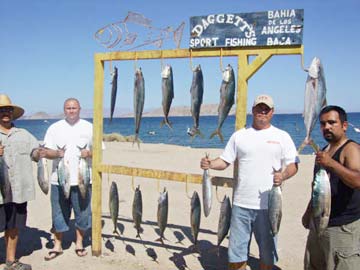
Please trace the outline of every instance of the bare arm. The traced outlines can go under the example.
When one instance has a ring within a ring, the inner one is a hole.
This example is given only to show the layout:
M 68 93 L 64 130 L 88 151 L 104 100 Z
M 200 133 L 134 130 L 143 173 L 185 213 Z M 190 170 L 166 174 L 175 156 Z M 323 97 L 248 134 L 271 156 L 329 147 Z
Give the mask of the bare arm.
M 349 143 L 344 149 L 340 158 L 343 162 L 343 165 L 331 158 L 327 152 L 323 152 L 321 151 L 317 153 L 316 158 L 316 162 L 322 166 L 328 169 L 335 174 L 348 186 L 355 189 L 360 189 L 360 146 L 354 143 Z
M 230 164 L 220 158 L 219 157 L 213 160 L 208 159 L 210 158 L 205 157 L 201 159 L 200 167 L 205 170 L 207 169 L 222 170 L 226 169 Z

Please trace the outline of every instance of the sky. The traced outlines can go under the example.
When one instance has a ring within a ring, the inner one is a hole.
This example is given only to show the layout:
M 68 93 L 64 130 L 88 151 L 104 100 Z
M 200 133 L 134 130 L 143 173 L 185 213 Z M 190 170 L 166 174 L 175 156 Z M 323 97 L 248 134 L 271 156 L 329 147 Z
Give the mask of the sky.
M 9 95 L 13 103 L 24 107 L 26 116 L 42 111 L 51 114 L 61 113 L 64 100 L 69 97 L 79 98 L 83 110 L 91 110 L 94 105 L 94 54 L 110 51 L 95 40 L 94 35 L 97 30 L 110 23 L 123 20 L 130 11 L 140 13 L 152 21 L 152 25 L 161 28 L 169 26 L 175 28 L 185 21 L 185 26 L 180 48 L 189 49 L 190 17 L 224 13 L 243 13 L 282 9 L 304 9 L 304 27 L 303 38 L 305 67 L 309 66 L 313 57 L 319 57 L 323 63 L 327 86 L 327 103 L 341 106 L 350 112 L 358 112 L 360 96 L 360 75 L 359 70 L 360 57 L 358 53 L 360 20 L 358 13 L 360 3 L 356 0 L 344 0 L 340 2 L 335 0 L 235 0 L 221 1 L 199 0 L 166 1 L 134 0 L 130 1 L 114 0 L 0 0 L 0 92 Z M 219 104 L 219 92 L 221 81 L 220 58 L 212 58 L 193 58 L 191 64 L 189 59 L 140 60 L 136 61 L 113 61 L 111 64 L 119 68 L 118 94 L 116 107 L 117 113 L 132 110 L 133 102 L 134 67 L 141 67 L 144 73 L 146 90 L 145 111 L 161 107 L 161 64 L 169 64 L 173 66 L 175 95 L 172 106 L 190 106 L 190 89 L 192 77 L 191 65 L 201 64 L 204 76 L 204 104 Z M 256 95 L 263 93 L 270 94 L 274 100 L 276 113 L 302 112 L 304 105 L 304 92 L 307 73 L 302 70 L 300 54 L 299 55 L 273 56 L 248 82 L 248 95 L 247 110 L 249 111 Z M 111 85 L 110 64 L 108 61 L 105 65 L 104 84 L 104 108 L 109 108 Z M 233 57 L 222 57 L 223 66 L 230 64 L 236 68 L 237 59 Z M 175 45 L 169 41 L 164 45 L 163 49 L 176 49 Z M 156 50 L 155 45 L 137 49 Z M 112 51 L 120 51 L 125 49 L 116 47 Z M 139 36 L 145 37 L 146 33 L 138 32 Z

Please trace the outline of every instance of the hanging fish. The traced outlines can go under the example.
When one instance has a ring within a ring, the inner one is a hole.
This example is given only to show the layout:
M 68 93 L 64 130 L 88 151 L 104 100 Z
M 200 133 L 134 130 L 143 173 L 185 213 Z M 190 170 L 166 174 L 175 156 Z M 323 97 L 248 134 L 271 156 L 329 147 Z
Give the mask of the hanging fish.
M 201 206 L 199 197 L 197 192 L 195 190 L 194 192 L 191 199 L 191 215 L 190 219 L 191 227 L 191 232 L 193 237 L 193 241 L 194 245 L 197 245 L 197 240 L 200 227 L 201 215 Z
M 304 117 L 304 122 L 306 130 L 306 136 L 298 150 L 299 154 L 305 146 L 310 144 L 315 149 L 317 148 L 315 144 L 311 138 L 311 133 L 320 114 L 321 108 L 327 105 L 326 96 L 326 85 L 323 66 L 319 58 L 315 57 L 312 61 L 310 66 L 308 70 L 308 74 L 305 87 Z
M 203 136 L 199 128 L 199 123 L 200 111 L 203 99 L 204 84 L 202 71 L 200 65 L 199 65 L 194 69 L 193 74 L 193 76 L 192 83 L 190 91 L 191 95 L 191 112 L 194 123 L 193 127 L 188 129 L 187 131 L 188 135 L 194 138 L 198 135 Z
M 140 186 L 138 186 L 135 190 L 132 208 L 132 213 L 133 219 L 137 233 L 136 237 L 138 237 L 140 238 L 141 225 L 142 219 L 142 196 L 140 188 Z
M 114 69 L 111 73 L 111 77 L 112 77 L 111 83 L 112 87 L 111 92 L 110 117 L 110 123 L 112 122 L 114 110 L 115 110 L 116 99 L 117 93 L 117 85 L 118 75 L 118 71 L 117 67 L 114 67 Z
M 172 68 L 170 65 L 166 65 L 163 69 L 161 74 L 162 76 L 162 106 L 164 114 L 164 121 L 163 119 L 161 123 L 161 128 L 165 123 L 172 130 L 172 126 L 168 118 L 168 116 L 173 98 L 174 98 L 174 94 L 173 75 Z
M 91 178 L 90 173 L 90 169 L 89 160 L 88 158 L 84 158 L 80 156 L 79 158 L 78 169 L 78 189 L 79 187 L 81 197 L 85 200 L 86 196 L 90 182 Z M 77 146 L 81 153 L 81 150 L 86 149 L 87 145 L 83 146 L 85 147 L 81 147 Z
M 117 222 L 119 210 L 119 198 L 117 184 L 113 181 L 110 187 L 109 198 L 109 205 L 110 215 L 114 225 L 114 229 L 113 233 L 115 233 L 120 236 L 120 235 L 117 229 Z
M 38 162 L 37 163 L 37 178 L 40 189 L 42 190 L 45 195 L 47 195 L 49 190 L 49 175 L 47 159 L 45 158 L 40 158 Z M 41 144 L 40 144 L 39 148 L 45 148 L 45 145 Z
M 156 241 L 159 241 L 163 243 L 164 236 L 164 232 L 167 225 L 168 213 L 168 193 L 166 190 L 166 188 L 165 187 L 162 193 L 161 191 L 158 201 L 157 220 L 158 225 L 160 233 L 160 238 Z
M 211 134 L 210 139 L 214 137 L 216 135 L 218 135 L 222 143 L 223 142 L 225 141 L 221 132 L 221 128 L 230 111 L 233 104 L 234 104 L 235 98 L 235 79 L 234 72 L 230 64 L 229 64 L 223 73 L 223 77 L 220 89 L 220 103 L 218 107 L 218 124 L 216 130 Z
M 145 83 L 141 68 L 140 68 L 135 71 L 134 91 L 134 106 L 135 126 L 135 137 L 133 143 L 137 142 L 139 149 L 140 147 L 140 142 L 138 138 L 139 137 L 140 125 L 144 106 L 145 94 Z

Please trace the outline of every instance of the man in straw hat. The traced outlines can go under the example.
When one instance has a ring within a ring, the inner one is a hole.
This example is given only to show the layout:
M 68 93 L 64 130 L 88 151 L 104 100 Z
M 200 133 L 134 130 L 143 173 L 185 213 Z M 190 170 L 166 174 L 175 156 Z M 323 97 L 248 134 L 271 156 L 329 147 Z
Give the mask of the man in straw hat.
M 271 123 L 274 111 L 274 101 L 269 95 L 258 95 L 255 100 L 252 109 L 253 119 L 252 126 L 238 130 L 231 136 L 221 156 L 213 160 L 206 157 L 202 158 L 200 165 L 202 169 L 208 169 L 223 170 L 236 160 L 238 161 L 238 171 L 237 180 L 234 184 L 234 191 L 230 230 L 229 246 L 228 253 L 230 270 L 241 270 L 246 269 L 252 232 L 254 233 L 256 241 L 259 247 L 261 270 L 272 269 L 278 258 L 276 247 L 277 237 L 272 234 L 269 218 L 268 203 L 269 193 L 273 186 L 280 186 L 282 182 L 296 174 L 298 159 L 295 145 L 288 133 L 275 127 Z
M 35 188 L 34 184 L 32 160 L 38 161 L 38 153 L 37 148 L 39 144 L 36 138 L 26 130 L 15 126 L 13 122 L 24 114 L 24 109 L 13 104 L 8 96 L 4 94 L 0 94 L 0 186 L 1 190 L 0 195 L 0 232 L 5 232 L 5 238 L 6 264 L 3 270 L 31 270 L 31 265 L 22 263 L 15 258 L 17 244 L 19 237 L 19 229 L 23 229 L 26 225 L 27 211 L 27 202 L 35 199 Z

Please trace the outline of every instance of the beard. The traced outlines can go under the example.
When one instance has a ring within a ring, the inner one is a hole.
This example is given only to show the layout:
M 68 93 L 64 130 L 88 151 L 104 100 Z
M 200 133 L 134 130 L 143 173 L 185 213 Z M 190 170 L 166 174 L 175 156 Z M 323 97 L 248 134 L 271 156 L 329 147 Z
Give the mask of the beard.
M 334 139 L 335 138 L 333 133 L 329 132 L 327 132 L 323 134 L 324 138 L 327 142 L 332 142 Z

